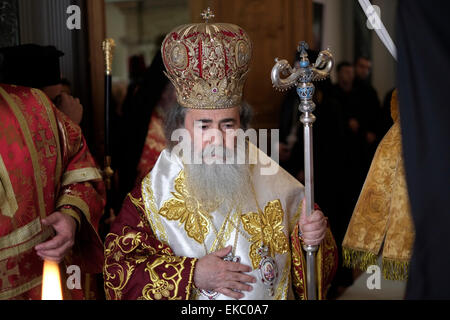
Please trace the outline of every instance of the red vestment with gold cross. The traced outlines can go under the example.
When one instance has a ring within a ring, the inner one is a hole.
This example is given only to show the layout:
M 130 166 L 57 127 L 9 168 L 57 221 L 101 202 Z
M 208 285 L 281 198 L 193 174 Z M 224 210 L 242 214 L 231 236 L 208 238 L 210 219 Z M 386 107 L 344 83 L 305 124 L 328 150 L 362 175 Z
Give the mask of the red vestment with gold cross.
M 40 90 L 10 85 L 0 84 L 0 91 L 0 299 L 40 299 L 42 278 L 43 262 L 34 249 L 36 245 L 50 239 L 54 232 L 52 228 L 44 227 L 40 221 L 57 210 L 71 216 L 78 221 L 78 228 L 74 246 L 60 266 L 63 282 L 64 298 L 75 299 L 91 298 L 89 274 L 100 273 L 103 259 L 102 244 L 97 232 L 97 228 L 105 203 L 105 189 L 100 173 L 90 153 L 80 128 L 69 120 L 66 116 L 57 110 L 45 94 Z M 81 272 L 81 289 L 68 290 L 65 282 L 67 265 L 79 265 Z

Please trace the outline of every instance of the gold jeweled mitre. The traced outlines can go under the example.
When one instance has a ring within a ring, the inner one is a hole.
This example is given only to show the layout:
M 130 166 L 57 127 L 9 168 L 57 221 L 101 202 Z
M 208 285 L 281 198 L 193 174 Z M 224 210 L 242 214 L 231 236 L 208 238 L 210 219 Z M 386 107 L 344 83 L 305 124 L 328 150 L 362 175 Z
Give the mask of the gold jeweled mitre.
M 208 23 L 208 19 L 213 16 L 209 10 L 202 14 L 207 22 L 203 23 L 188 24 L 177 27 L 168 34 L 162 44 L 161 50 L 166 71 L 166 75 L 171 81 L 176 89 L 178 103 L 183 107 L 199 109 L 218 109 L 229 108 L 239 105 L 242 99 L 243 87 L 248 74 L 252 48 L 251 42 L 246 32 L 237 25 L 222 23 Z

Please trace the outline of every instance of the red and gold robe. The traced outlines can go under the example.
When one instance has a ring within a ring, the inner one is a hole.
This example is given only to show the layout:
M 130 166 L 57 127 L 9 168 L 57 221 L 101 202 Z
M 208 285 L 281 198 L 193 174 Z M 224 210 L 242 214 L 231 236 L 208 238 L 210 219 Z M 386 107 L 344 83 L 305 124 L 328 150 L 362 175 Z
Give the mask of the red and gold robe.
M 36 245 L 50 239 L 54 232 L 52 228 L 44 227 L 40 221 L 57 210 L 71 216 L 79 222 L 74 247 L 60 266 L 62 275 L 66 275 L 65 265 L 79 265 L 83 279 L 89 279 L 89 274 L 101 272 L 103 255 L 101 241 L 96 232 L 105 202 L 105 193 L 103 181 L 85 141 L 80 128 L 55 108 L 46 95 L 41 90 L 1 84 L 0 89 L 0 273 L 0 299 L 40 299 L 43 262 L 34 249 Z M 63 280 L 64 298 L 90 298 L 91 293 L 82 291 L 91 284 L 83 281 L 81 290 L 67 290 Z
M 183 165 L 180 159 L 171 157 L 170 152 L 164 149 L 155 166 L 138 187 L 127 196 L 122 209 L 105 240 L 105 259 L 104 270 L 105 290 L 107 299 L 147 299 L 151 300 L 170 299 L 204 299 L 192 283 L 197 260 L 205 255 L 205 250 L 212 252 L 220 249 L 220 241 L 224 246 L 231 245 L 236 247 L 236 255 L 240 257 L 242 263 L 254 267 L 251 273 L 259 280 L 251 293 L 245 292 L 245 299 L 307 299 L 305 272 L 305 258 L 298 234 L 297 222 L 301 211 L 301 202 L 304 196 L 304 187 L 280 167 L 275 176 L 265 176 L 258 173 L 260 168 L 256 166 L 252 169 L 256 198 L 239 211 L 230 211 L 229 219 L 222 217 L 215 209 L 205 212 L 206 208 L 188 193 L 185 183 Z M 326 237 L 322 243 L 317 254 L 318 297 L 324 299 L 337 266 L 337 251 L 335 242 L 329 228 Z M 257 252 L 261 241 L 267 246 L 278 267 L 279 275 L 274 287 L 274 296 L 268 295 L 259 277 L 259 264 L 262 258 Z M 215 219 L 204 219 L 209 213 Z M 263 154 L 265 164 L 269 159 Z M 217 299 L 229 298 L 219 295 Z M 218 240 L 217 229 L 222 240 Z

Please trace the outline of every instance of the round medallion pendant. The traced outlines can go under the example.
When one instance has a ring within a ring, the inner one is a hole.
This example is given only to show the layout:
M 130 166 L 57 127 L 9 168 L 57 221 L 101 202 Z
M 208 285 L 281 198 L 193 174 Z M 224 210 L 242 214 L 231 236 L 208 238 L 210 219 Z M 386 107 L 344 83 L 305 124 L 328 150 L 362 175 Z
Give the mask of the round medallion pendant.
M 200 293 L 206 297 L 210 300 L 214 300 L 219 294 L 220 293 L 210 290 L 202 290 L 204 289 L 200 290 Z
M 275 261 L 272 257 L 268 256 L 263 256 L 261 260 L 259 265 L 259 269 L 261 277 L 261 280 L 263 283 L 268 289 L 271 296 L 273 295 L 273 287 L 278 277 L 278 269 L 277 265 Z

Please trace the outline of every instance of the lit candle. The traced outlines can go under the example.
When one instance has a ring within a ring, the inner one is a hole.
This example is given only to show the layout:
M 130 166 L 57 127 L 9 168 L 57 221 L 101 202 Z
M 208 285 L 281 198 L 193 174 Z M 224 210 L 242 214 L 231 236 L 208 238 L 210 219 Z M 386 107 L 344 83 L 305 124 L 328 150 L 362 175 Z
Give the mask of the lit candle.
M 52 261 L 44 260 L 43 274 L 42 291 L 42 300 L 62 300 L 62 292 L 60 275 L 58 263 Z

